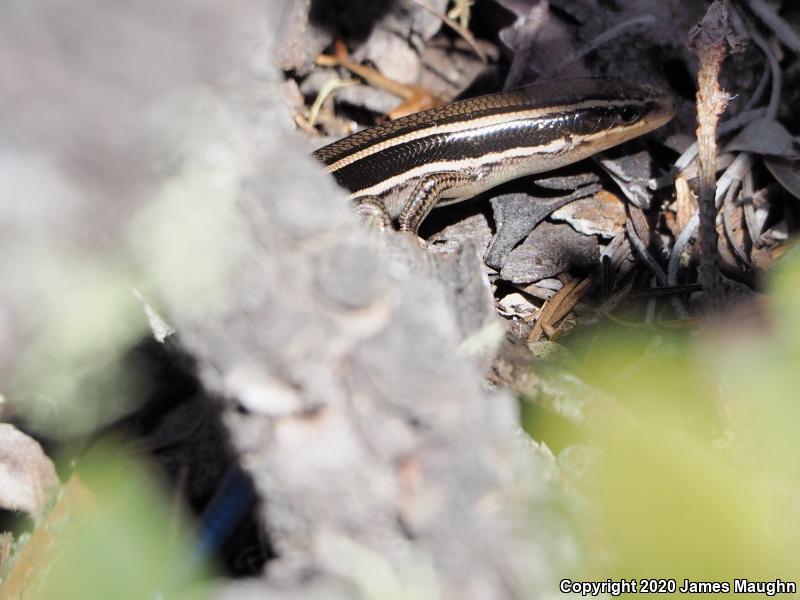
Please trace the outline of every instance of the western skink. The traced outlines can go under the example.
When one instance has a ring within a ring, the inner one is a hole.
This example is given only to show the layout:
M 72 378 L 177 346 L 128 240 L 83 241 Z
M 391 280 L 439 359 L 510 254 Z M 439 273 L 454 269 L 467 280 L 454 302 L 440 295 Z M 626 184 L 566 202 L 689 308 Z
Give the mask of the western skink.
M 315 151 L 314 156 L 323 162 L 339 184 L 349 190 L 359 212 L 377 219 L 385 227 L 395 219 L 400 230 L 416 232 L 420 224 L 433 208 L 468 199 L 504 182 L 571 164 L 660 127 L 671 119 L 675 110 L 674 100 L 669 94 L 652 87 L 613 78 L 587 78 L 536 83 L 516 90 L 468 99 L 418 113 L 363 130 Z

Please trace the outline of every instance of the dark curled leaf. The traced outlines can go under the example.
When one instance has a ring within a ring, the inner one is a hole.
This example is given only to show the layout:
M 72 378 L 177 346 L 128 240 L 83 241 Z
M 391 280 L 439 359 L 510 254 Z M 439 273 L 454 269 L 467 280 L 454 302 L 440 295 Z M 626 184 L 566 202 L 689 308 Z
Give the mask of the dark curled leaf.
M 543 220 L 554 210 L 567 203 L 563 198 L 546 199 L 537 199 L 532 196 L 522 193 L 499 196 L 491 200 L 497 232 L 489 247 L 488 251 L 484 258 L 484 262 L 490 267 L 499 270 L 509 252 L 522 240 Z
M 791 194 L 796 198 L 800 199 L 800 161 L 792 161 L 770 156 L 765 156 L 764 162 L 770 172 L 781 185 Z
M 600 187 L 596 184 L 580 188 L 569 195 L 552 198 L 541 198 L 522 193 L 509 194 L 497 197 L 491 200 L 497 232 L 483 261 L 489 266 L 499 270 L 509 252 L 522 240 L 543 220 L 552 212 L 568 203 L 580 198 L 593 194 Z
M 778 122 L 765 116 L 750 122 L 726 147 L 726 151 L 744 151 L 762 155 L 783 157 L 789 159 L 800 158 L 797 144 L 789 132 Z
M 537 227 L 522 244 L 510 253 L 501 271 L 501 278 L 514 283 L 527 283 L 537 281 L 547 277 L 552 277 L 566 271 L 589 272 L 599 265 L 599 245 L 594 237 L 580 234 L 567 225 L 544 222 Z

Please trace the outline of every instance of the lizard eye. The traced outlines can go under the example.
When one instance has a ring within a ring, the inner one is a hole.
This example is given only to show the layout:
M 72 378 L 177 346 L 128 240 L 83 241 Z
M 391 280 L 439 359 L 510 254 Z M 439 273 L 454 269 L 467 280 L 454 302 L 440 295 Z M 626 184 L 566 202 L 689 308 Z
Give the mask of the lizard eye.
M 620 115 L 622 120 L 626 123 L 632 123 L 640 118 L 640 114 L 639 110 L 635 107 L 629 105 L 621 108 Z

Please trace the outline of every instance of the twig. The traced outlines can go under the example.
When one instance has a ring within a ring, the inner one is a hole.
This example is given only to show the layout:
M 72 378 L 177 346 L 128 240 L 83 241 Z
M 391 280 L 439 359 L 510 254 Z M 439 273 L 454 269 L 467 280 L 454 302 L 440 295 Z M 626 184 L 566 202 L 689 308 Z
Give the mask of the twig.
M 687 245 L 693 237 L 697 229 L 699 222 L 699 217 L 697 212 L 690 219 L 675 241 L 669 258 L 667 272 L 667 286 L 672 287 L 677 286 L 680 259 Z M 688 312 L 679 298 L 673 297 L 672 301 L 673 307 L 679 318 L 684 319 L 688 317 Z
M 721 293 L 717 245 L 715 192 L 716 176 L 716 132 L 719 115 L 725 110 L 730 96 L 719 87 L 718 79 L 720 66 L 730 48 L 734 48 L 728 13 L 724 4 L 718 0 L 712 3 L 700 24 L 690 32 L 690 46 L 697 52 L 699 59 L 697 103 L 699 180 L 699 192 L 698 196 L 701 251 L 699 273 L 699 278 L 704 290 L 708 314 L 715 319 L 721 309 Z
M 695 292 L 702 291 L 702 285 L 695 283 L 665 287 L 651 287 L 647 289 L 638 290 L 630 292 L 629 297 L 632 299 L 657 297 L 677 295 L 682 295 Z
M 612 276 L 616 277 L 617 271 L 621 268 L 623 264 L 633 253 L 631 244 L 628 239 L 627 232 L 622 230 L 611 240 L 603 250 L 601 254 L 601 262 L 603 266 L 603 298 L 607 298 L 613 288 L 614 283 Z
M 447 14 L 448 17 L 452 19 L 457 20 L 462 28 L 468 29 L 471 16 L 471 8 L 474 3 L 474 0 L 454 0 L 454 6 Z
M 744 111 L 736 116 L 720 124 L 717 129 L 717 137 L 721 137 L 739 129 L 748 123 L 758 118 L 763 117 L 766 113 L 766 109 L 761 108 Z M 697 143 L 695 142 L 685 150 L 683 154 L 675 161 L 674 169 L 678 172 L 682 172 L 689 166 L 697 155 Z
M 663 270 L 649 252 L 646 246 L 639 236 L 632 219 L 630 213 L 625 225 L 628 238 L 632 246 L 640 256 L 650 270 L 663 286 L 666 284 L 666 275 Z
M 579 282 L 573 289 L 569 296 L 564 298 L 562 302 L 558 303 L 551 315 L 551 323 L 556 324 L 568 315 L 581 299 L 589 290 L 593 282 L 592 277 L 587 277 L 579 281 Z
M 752 168 L 754 161 L 753 154 L 746 152 L 741 152 L 723 173 L 717 182 L 714 203 L 715 208 L 721 207 L 722 202 L 728 190 L 734 183 L 741 182 L 745 176 Z
M 764 248 L 764 244 L 760 231 L 757 231 L 757 224 L 754 203 L 754 198 L 755 192 L 752 172 L 748 172 L 743 180 L 742 187 L 743 207 L 745 222 L 751 242 L 756 249 Z
M 319 65 L 328 67 L 341 66 L 363 79 L 370 84 L 385 90 L 401 98 L 406 99 L 410 98 L 414 95 L 416 90 L 411 86 L 405 85 L 395 81 L 385 76 L 373 68 L 363 65 L 354 60 L 348 55 L 346 46 L 340 38 L 334 44 L 335 56 L 323 55 L 318 56 L 315 62 Z
M 729 244 L 737 258 L 746 266 L 750 267 L 750 262 L 743 248 L 738 243 L 734 235 L 732 218 L 732 214 L 734 207 L 734 201 L 738 194 L 741 187 L 740 182 L 730 186 L 730 187 L 724 198 L 722 216 L 723 214 L 723 226 L 726 237 Z
M 573 279 L 565 283 L 563 287 L 542 307 L 537 316 L 536 322 L 528 337 L 529 342 L 540 340 L 544 333 L 551 339 L 556 330 L 553 326 L 569 313 L 590 288 L 592 283 L 592 278 L 588 277 L 582 280 Z
M 384 90 L 403 99 L 402 103 L 387 113 L 390 119 L 395 119 L 405 115 L 442 105 L 446 103 L 444 99 L 419 86 L 403 84 L 387 77 L 375 69 L 354 61 L 347 53 L 347 49 L 343 41 L 339 39 L 334 44 L 335 56 L 325 55 L 319 55 L 315 61 L 318 66 L 333 67 L 340 66 L 360 77 L 370 85 Z
M 784 20 L 763 0 L 747 0 L 747 4 L 752 12 L 758 16 L 763 22 L 773 30 L 778 38 L 788 47 L 796 53 L 800 53 L 800 37 L 788 23 Z
M 739 35 L 750 35 L 754 42 L 762 51 L 770 67 L 769 71 L 765 71 L 743 112 L 731 119 L 719 125 L 717 129 L 717 136 L 726 135 L 753 120 L 762 116 L 774 119 L 777 114 L 780 98 L 782 76 L 779 63 L 766 40 L 753 28 L 747 29 L 744 24 L 743 19 L 733 7 L 727 5 L 731 16 L 731 23 Z M 675 169 L 680 172 L 687 168 L 697 154 L 697 144 L 695 143 L 688 148 L 675 163 Z M 761 99 L 768 75 L 772 82 L 772 89 L 769 104 L 767 110 L 761 109 L 750 110 Z

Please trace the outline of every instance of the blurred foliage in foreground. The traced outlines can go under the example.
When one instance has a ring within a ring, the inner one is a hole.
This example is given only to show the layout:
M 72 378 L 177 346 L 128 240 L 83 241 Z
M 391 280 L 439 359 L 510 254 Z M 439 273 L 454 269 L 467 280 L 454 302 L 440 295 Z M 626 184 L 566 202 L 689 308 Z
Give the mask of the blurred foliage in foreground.
M 582 339 L 576 346 L 587 348 L 580 377 L 596 397 L 579 394 L 573 400 L 581 416 L 565 429 L 573 438 L 565 444 L 564 418 L 557 427 L 552 412 L 570 413 L 551 401 L 549 412 L 528 406 L 526 427 L 536 438 L 564 449 L 560 456 L 583 552 L 578 572 L 568 574 L 573 580 L 675 578 L 679 588 L 685 580 L 729 582 L 737 579 L 796 581 L 796 558 L 799 554 L 800 440 L 796 431 L 800 418 L 800 257 L 797 252 L 772 274 L 768 323 L 747 326 L 742 319 L 728 320 L 699 339 L 688 339 L 660 331 L 638 330 L 607 332 L 586 345 Z M 576 451 L 585 452 L 580 472 L 569 472 Z
M 122 600 L 204 598 L 211 596 L 208 591 L 191 584 L 201 580 L 202 572 L 200 564 L 191 560 L 193 545 L 175 505 L 170 505 L 158 491 L 154 481 L 142 466 L 107 447 L 96 450 L 82 461 L 79 471 L 62 490 L 53 509 L 17 552 L 0 586 L 0 597 L 46 599 L 117 599 Z
M 768 321 L 754 327 L 733 319 L 695 339 L 646 329 L 615 330 L 573 345 L 583 349 L 582 366 L 573 364 L 552 377 L 570 381 L 573 406 L 566 404 L 566 394 L 550 407 L 571 425 L 565 430 L 542 418 L 543 411 L 528 411 L 528 430 L 555 449 L 566 446 L 559 456 L 568 493 L 558 499 L 571 513 L 583 553 L 570 577 L 575 580 L 673 578 L 682 586 L 683 580 L 732 582 L 733 578 L 794 581 L 800 545 L 800 441 L 795 430 L 800 422 L 800 257 L 794 255 L 772 274 Z M 170 598 L 205 597 L 207 590 L 181 587 L 204 576 L 189 559 L 193 550 L 174 507 L 164 501 L 143 469 L 111 451 L 97 452 L 81 465 L 79 477 L 67 485 L 55 508 L 16 556 L 0 589 L 2 597 L 59 598 L 155 598 L 160 591 Z

